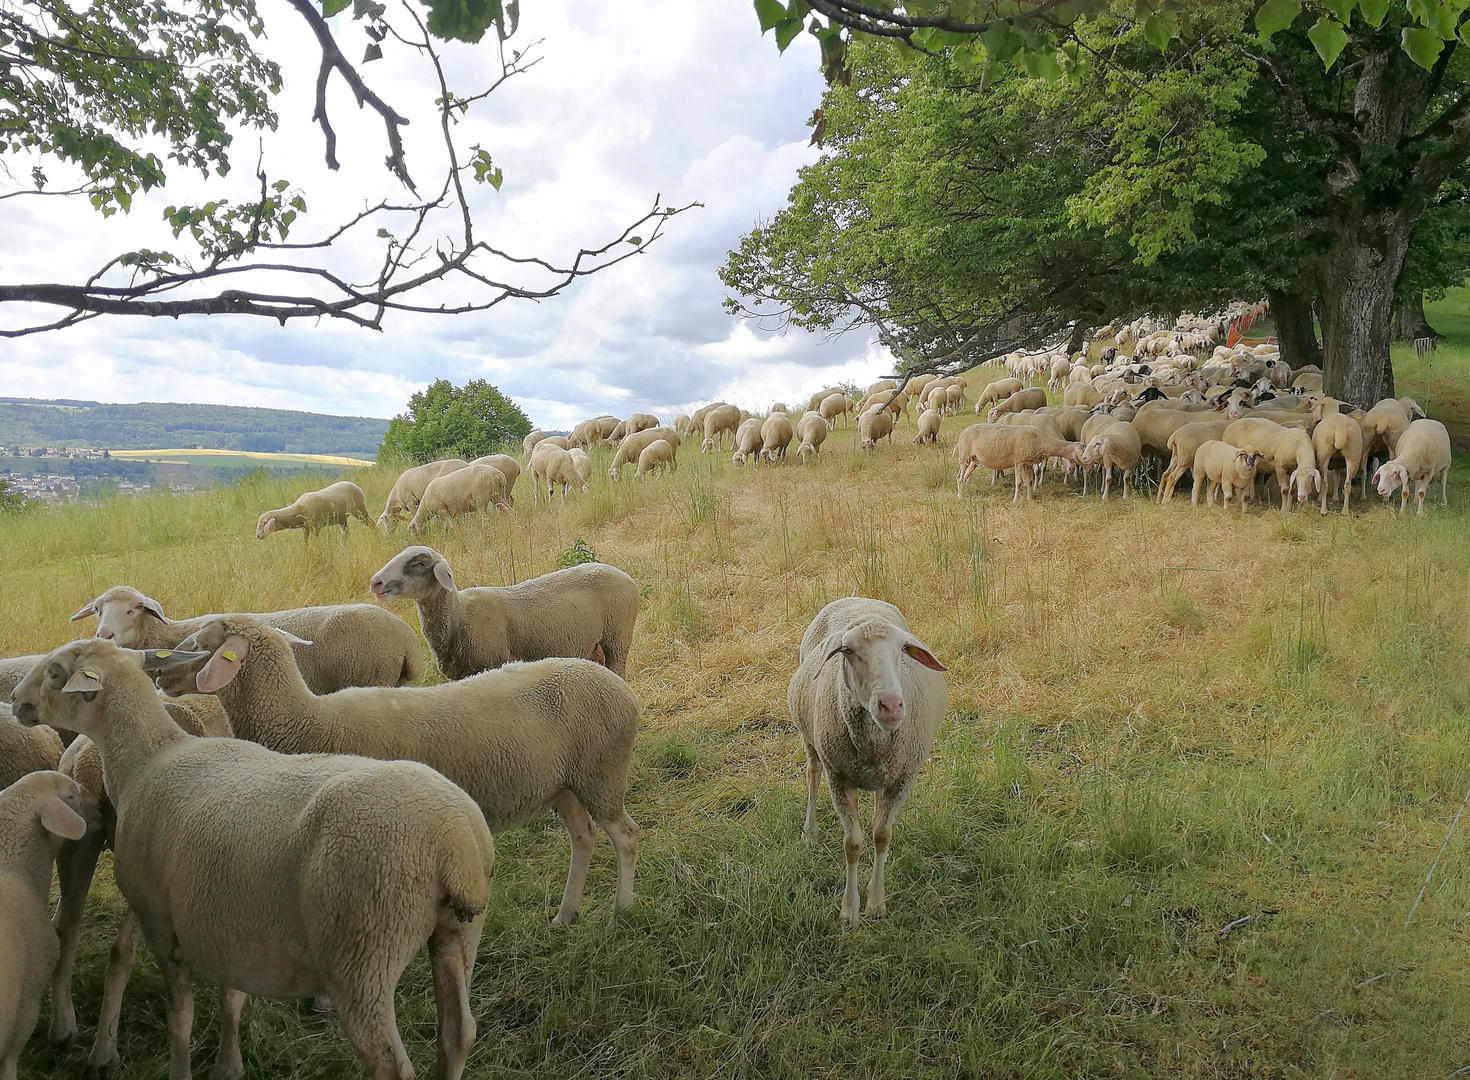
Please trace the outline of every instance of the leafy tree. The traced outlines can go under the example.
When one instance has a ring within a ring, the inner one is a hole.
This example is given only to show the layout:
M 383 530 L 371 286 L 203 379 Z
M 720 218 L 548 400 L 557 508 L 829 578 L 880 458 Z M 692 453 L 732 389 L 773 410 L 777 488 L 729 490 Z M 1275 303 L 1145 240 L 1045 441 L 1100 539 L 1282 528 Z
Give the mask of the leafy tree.
M 33 501 L 26 497 L 15 482 L 10 477 L 0 477 L 0 513 L 24 513 L 31 509 Z
M 522 410 L 494 386 L 483 380 L 473 380 L 458 388 L 444 378 L 410 397 L 407 411 L 393 419 L 379 449 L 379 458 L 405 458 L 421 463 L 457 456 L 469 460 L 488 454 L 507 444 L 518 445 L 531 430 L 531 423 Z
M 328 317 L 376 329 L 392 311 L 450 314 L 487 310 L 510 298 L 543 298 L 646 249 L 677 209 L 660 206 L 611 237 L 562 258 L 499 249 L 478 229 L 469 193 L 478 184 L 498 191 L 505 177 L 487 149 L 456 142 L 457 121 L 502 84 L 536 65 L 535 45 L 512 51 L 506 44 L 517 28 L 518 0 L 429 0 L 390 7 L 375 0 L 289 0 L 301 37 L 316 45 L 315 107 L 326 164 L 336 170 L 338 136 L 328 105 L 328 88 L 339 78 L 382 128 L 387 173 L 406 190 L 403 198 L 365 201 L 361 211 L 321 222 L 308 214 L 307 193 L 274 169 L 275 99 L 288 73 L 266 50 L 265 28 L 253 0 L 98 1 L 72 6 L 64 0 L 14 0 L 0 6 L 0 178 L 0 200 L 84 196 L 104 216 L 131 209 L 138 194 L 164 187 L 174 166 L 221 178 L 235 166 L 232 126 L 262 133 L 262 148 L 245 198 L 234 188 L 199 203 L 167 206 L 159 243 L 114 255 L 82 282 L 0 284 L 0 310 L 13 311 L 0 336 L 17 336 L 66 327 L 104 315 L 168 317 L 196 314 L 245 314 L 280 320 Z M 431 82 L 440 144 L 437 160 L 411 160 L 400 133 L 409 119 L 370 87 L 359 69 L 394 47 L 417 58 Z M 467 90 L 449 86 L 440 54 L 447 41 L 477 43 L 491 31 L 494 44 L 481 49 L 488 84 Z M 376 236 L 377 257 L 344 272 L 335 244 L 368 242 Z M 56 319 L 37 320 L 37 305 L 62 312 Z M 351 4 L 351 19 L 330 20 Z M 346 57 L 362 48 L 360 65 Z

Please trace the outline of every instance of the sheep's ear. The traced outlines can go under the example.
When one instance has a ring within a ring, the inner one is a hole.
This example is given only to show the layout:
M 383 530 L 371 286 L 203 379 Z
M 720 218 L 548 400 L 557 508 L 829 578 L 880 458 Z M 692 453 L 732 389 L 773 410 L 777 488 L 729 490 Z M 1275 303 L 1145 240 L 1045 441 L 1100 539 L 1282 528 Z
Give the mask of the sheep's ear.
M 270 517 L 261 528 L 261 535 L 272 535 L 278 528 L 278 520 L 274 517 Z
M 288 645 L 295 646 L 312 646 L 314 642 L 302 638 L 282 629 L 276 628 L 276 632 L 285 640 Z
M 73 622 L 78 621 L 90 616 L 95 616 L 97 613 L 97 601 L 95 600 L 82 607 L 77 613 L 70 617 L 69 621 Z
M 823 659 L 813 676 L 813 682 L 818 678 L 828 662 L 835 656 L 844 651 L 844 633 L 834 633 L 827 638 L 823 646 Z
M 100 673 L 95 668 L 83 666 L 74 670 L 65 684 L 62 688 L 62 693 L 70 693 L 95 694 L 103 688 L 104 682 Z M 92 700 L 89 696 L 88 701 Z
M 936 671 L 946 671 L 947 667 L 940 662 L 923 642 L 916 638 L 910 637 L 902 647 L 904 653 L 924 666 Z
M 140 599 L 139 604 L 144 610 L 155 617 L 159 620 L 164 622 L 168 621 L 159 602 L 150 597 L 145 596 Z
M 151 674 L 198 662 L 211 655 L 206 651 L 172 650 L 160 649 L 158 650 L 142 650 L 138 653 L 143 670 Z
M 196 685 L 200 693 L 213 693 L 231 681 L 237 674 L 244 659 L 248 654 L 250 646 L 245 638 L 236 634 L 228 635 L 196 677 Z
M 441 557 L 434 563 L 434 576 L 442 587 L 450 591 L 457 591 L 451 568 L 446 560 Z
M 38 803 L 37 809 L 40 822 L 47 831 L 69 840 L 80 840 L 85 836 L 87 829 L 87 821 L 61 798 L 54 794 L 43 797 Z

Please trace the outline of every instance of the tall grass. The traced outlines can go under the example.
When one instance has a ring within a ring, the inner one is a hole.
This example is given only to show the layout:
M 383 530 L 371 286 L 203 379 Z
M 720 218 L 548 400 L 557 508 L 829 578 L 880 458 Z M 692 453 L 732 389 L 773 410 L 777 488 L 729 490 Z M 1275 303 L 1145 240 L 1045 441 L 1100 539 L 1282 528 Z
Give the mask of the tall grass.
M 903 439 L 863 457 L 840 427 L 815 464 L 741 469 L 686 445 L 678 474 L 613 486 L 599 452 L 590 494 L 534 504 L 523 486 L 514 512 L 430 532 L 463 585 L 506 583 L 549 571 L 579 540 L 644 586 L 629 676 L 647 710 L 632 775 L 631 812 L 644 828 L 636 911 L 611 929 L 612 850 L 599 843 L 583 924 L 562 932 L 546 925 L 567 866 L 566 837 L 550 817 L 497 837 L 499 869 L 472 995 L 480 1033 L 469 1076 L 1440 1077 L 1470 1061 L 1463 1021 L 1470 1009 L 1463 959 L 1470 859 L 1465 833 L 1454 840 L 1410 929 L 1402 920 L 1470 778 L 1470 544 L 1465 543 L 1470 487 L 1462 461 L 1451 479 L 1451 507 L 1404 519 L 1369 501 L 1347 518 L 1253 507 L 1246 516 L 1134 501 L 1104 507 L 1049 482 L 1034 505 L 1010 505 L 1010 488 L 977 481 L 957 500 L 948 448 L 971 416 L 946 420 L 938 451 Z M 304 543 L 293 533 L 255 541 L 253 519 L 311 482 L 259 478 L 192 496 L 120 499 L 0 521 L 7 618 L 0 622 L 0 653 L 40 652 L 69 638 L 68 616 L 110 584 L 132 582 L 179 615 L 367 599 L 366 581 L 410 539 L 354 527 Z M 900 819 L 889 869 L 890 917 L 844 933 L 835 920 L 844 856 L 834 812 L 821 806 L 819 849 L 801 844 L 804 760 L 784 704 L 802 630 L 822 603 L 857 590 L 892 601 L 949 667 L 950 711 L 933 756 Z M 294 1002 L 253 1001 L 246 1012 L 247 1076 L 302 1079 L 360 1074 L 335 1021 Z M 160 980 L 146 961 L 130 986 L 119 1039 L 128 1077 L 164 1077 L 167 1066 Z M 123 910 L 104 863 L 77 973 L 82 1024 L 95 1022 L 109 935 Z M 399 992 L 400 1026 L 421 1075 L 433 1067 L 432 986 L 421 961 Z M 78 1076 L 85 1053 L 33 1044 L 20 1067 L 25 1080 Z M 200 1001 L 196 1068 L 215 1045 L 209 990 Z M 394 476 L 376 468 L 354 475 L 378 504 Z

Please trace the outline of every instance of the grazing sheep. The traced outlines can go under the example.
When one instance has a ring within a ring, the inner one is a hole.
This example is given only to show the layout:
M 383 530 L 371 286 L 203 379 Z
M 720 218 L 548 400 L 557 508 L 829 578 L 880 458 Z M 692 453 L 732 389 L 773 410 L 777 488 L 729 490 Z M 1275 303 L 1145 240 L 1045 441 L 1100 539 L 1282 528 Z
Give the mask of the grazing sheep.
M 1298 501 L 1303 503 L 1321 488 L 1321 475 L 1317 469 L 1315 452 L 1310 435 L 1302 429 L 1283 426 L 1266 418 L 1252 417 L 1231 422 L 1223 437 L 1224 441 L 1238 448 L 1261 452 L 1265 466 L 1275 474 L 1281 494 L 1283 513 L 1289 509 L 1291 490 L 1296 489 Z
M 798 453 L 803 464 L 810 464 L 813 458 L 820 454 L 820 448 L 830 431 L 828 423 L 819 412 L 807 412 L 797 422 L 796 437 L 799 441 Z
M 1119 422 L 1102 433 L 1095 436 L 1082 455 L 1082 464 L 1086 467 L 1099 464 L 1102 469 L 1102 498 L 1105 502 L 1109 495 L 1111 476 L 1114 467 L 1122 473 L 1124 498 L 1128 493 L 1128 475 L 1139 467 L 1142 459 L 1141 443 L 1135 430 L 1131 425 Z
M 422 630 L 445 678 L 460 679 L 516 661 L 528 661 L 551 657 L 573 657 L 595 660 L 624 677 L 639 606 L 639 590 L 634 580 L 620 569 L 598 562 L 579 564 L 510 586 L 457 589 L 448 560 L 431 548 L 418 546 L 405 548 L 373 577 L 369 589 L 383 599 L 410 599 L 417 602 Z
M 793 426 L 788 416 L 783 412 L 774 412 L 760 425 L 761 447 L 757 459 L 773 462 L 785 458 L 788 448 L 794 437 Z
M 540 446 L 542 443 L 570 451 L 574 449 L 568 437 L 556 435 L 547 436 L 536 445 Z
M 533 501 L 539 502 L 539 491 L 544 483 L 549 501 L 557 485 L 561 486 L 561 496 L 564 502 L 568 489 L 575 488 L 587 494 L 590 490 L 586 480 L 579 471 L 571 451 L 548 445 L 549 439 L 538 445 L 533 452 L 529 463 L 533 482 Z
M 627 421 L 619 421 L 608 438 L 609 443 L 615 446 L 622 440 L 627 432 Z
M 930 384 L 926 389 L 923 402 L 925 409 L 932 409 L 944 415 L 949 413 L 948 403 L 947 386 L 936 382 Z
M 1325 412 L 1312 434 L 1313 448 L 1323 480 L 1320 501 L 1320 515 L 1327 515 L 1329 478 L 1335 482 L 1336 473 L 1330 468 L 1334 459 L 1341 458 L 1343 462 L 1342 514 L 1347 514 L 1350 500 L 1350 491 L 1353 480 L 1364 461 L 1364 438 L 1359 420 L 1337 411 L 1337 402 L 1332 402 L 1333 411 Z
M 940 413 L 932 409 L 926 409 L 920 416 L 917 423 L 918 433 L 915 442 L 919 444 L 937 445 L 942 419 Z
M 964 388 L 956 383 L 945 388 L 946 396 L 946 407 L 949 414 L 953 415 L 964 409 L 966 402 Z M 1043 405 L 1046 403 L 1043 397 Z
M 867 393 L 871 396 L 883 391 L 889 391 L 898 389 L 898 383 L 893 379 L 883 379 L 877 381 L 869 386 Z
M 1040 388 L 1033 387 L 1023 389 L 1012 394 L 990 409 L 987 415 L 987 421 L 993 424 L 998 416 L 1008 413 L 1016 413 L 1045 407 L 1047 403 L 1046 392 Z
M 14 720 L 8 703 L 0 702 L 0 789 L 4 789 L 23 776 L 32 772 L 56 769 L 65 747 L 57 733 L 46 727 L 25 727 Z
M 883 915 L 886 901 L 884 873 L 894 822 L 928 754 L 947 707 L 946 668 L 910 630 L 901 612 L 887 602 L 858 597 L 844 597 L 827 604 L 816 616 L 802 637 L 798 667 L 789 684 L 788 706 L 806 749 L 808 798 L 804 834 L 809 843 L 817 843 L 816 809 L 819 786 L 825 772 L 834 807 L 843 825 L 846 859 L 846 886 L 840 908 L 841 918 L 851 926 L 860 919 L 858 867 L 865 839 L 858 814 L 858 790 L 876 792 L 873 835 L 875 856 L 866 899 L 868 916 Z
M 731 434 L 733 443 L 735 434 L 743 420 L 740 410 L 730 405 L 721 405 L 713 407 L 705 416 L 703 422 L 704 442 L 700 452 L 706 452 L 704 446 L 708 445 L 712 450 L 724 450 L 724 438 L 726 434 Z
M 302 529 L 304 539 L 309 539 L 313 532 L 331 525 L 340 525 L 345 536 L 350 518 L 356 517 L 369 527 L 373 524 L 368 514 L 364 494 L 359 486 L 349 481 L 340 481 L 319 490 L 302 494 L 291 504 L 282 508 L 264 512 L 258 518 L 256 532 L 257 540 L 283 529 Z
M 1184 474 L 1191 470 L 1195 452 L 1204 442 L 1221 440 L 1231 421 L 1226 420 L 1210 421 L 1206 420 L 1185 424 L 1172 431 L 1166 443 L 1172 457 L 1160 483 L 1160 503 L 1167 503 L 1171 498 L 1177 484 Z
M 537 444 L 548 436 L 539 428 L 535 428 L 523 438 L 522 444 L 524 453 L 528 456 Z
M 1019 426 L 984 424 L 974 424 L 961 432 L 953 452 L 959 463 L 957 475 L 957 494 L 962 494 L 964 484 L 977 467 L 983 466 L 994 473 L 1015 470 L 1015 502 L 1024 484 L 1029 502 L 1033 495 L 1033 468 L 1049 458 L 1061 458 L 1073 465 L 1081 465 L 1083 445 L 1071 442 L 1060 442 L 1040 429 L 1027 425 Z
M 505 454 L 490 454 L 478 458 L 469 464 L 474 465 L 485 465 L 498 469 L 504 476 L 506 481 L 505 498 L 509 505 L 514 506 L 513 489 L 522 471 L 520 463 L 514 458 Z
M 494 848 L 483 815 L 468 795 L 426 765 L 342 755 L 282 755 L 241 739 L 195 739 L 173 724 L 137 659 L 105 639 L 73 642 L 55 651 L 16 688 L 17 715 L 23 723 L 45 722 L 89 736 L 99 747 L 118 820 L 113 866 L 116 884 L 138 919 L 166 982 L 172 1077 L 187 1078 L 194 974 L 222 985 L 221 1045 L 216 1077 L 240 1077 L 239 1015 L 247 993 L 284 997 L 329 995 L 349 1042 L 376 1078 L 413 1076 L 394 1018 L 393 993 L 405 968 L 427 941 L 430 947 L 439 1023 L 439 1074 L 458 1080 L 473 1043 L 475 1024 L 467 993 L 489 893 Z M 192 654 L 147 652 L 143 661 L 154 671 L 196 659 Z
M 377 523 L 391 531 L 402 513 L 415 510 L 429 482 L 442 474 L 467 466 L 468 462 L 458 457 L 409 468 L 399 475 L 388 497 L 384 510 Z
M 1067 386 L 1063 393 L 1063 406 L 1077 407 L 1090 409 L 1103 402 L 1104 396 L 1089 382 L 1074 382 Z
M 1224 441 L 1212 440 L 1200 445 L 1195 451 L 1192 468 L 1194 484 L 1190 505 L 1198 507 L 1198 493 L 1208 485 L 1206 506 L 1213 505 L 1214 493 L 1218 488 L 1222 493 L 1222 507 L 1227 508 L 1233 493 L 1239 492 L 1241 513 L 1245 513 L 1245 504 L 1253 493 L 1257 466 L 1263 455 L 1255 451 L 1239 449 Z
M 1388 499 L 1395 489 L 1402 489 L 1399 513 L 1403 512 L 1407 504 L 1410 480 L 1414 481 L 1418 515 L 1423 513 L 1425 494 L 1436 475 L 1442 479 L 1442 504 L 1447 506 L 1447 483 L 1451 460 L 1451 445 L 1445 424 L 1431 419 L 1420 419 L 1412 422 L 1398 439 L 1395 455 L 1376 470 L 1373 479 L 1380 495 Z
M 35 664 L 44 658 L 44 654 L 32 654 L 12 657 L 0 658 L 0 701 L 8 701 L 10 693 L 13 689 Z
M 879 439 L 888 438 L 891 444 L 895 423 L 893 414 L 881 405 L 871 407 L 858 417 L 857 425 L 860 449 L 871 451 L 875 450 Z
M 622 440 L 614 457 L 609 472 L 610 478 L 617 483 L 622 465 L 630 463 L 636 465 L 643 450 L 654 442 L 661 440 L 669 443 L 672 448 L 677 451 L 683 441 L 678 433 L 667 427 L 654 426 L 631 433 Z
M 0 1077 L 11 1080 L 17 1075 L 19 1057 L 38 1021 L 43 994 L 59 953 L 57 935 L 50 922 L 48 907 L 53 863 L 63 841 L 84 836 L 95 810 L 78 784 L 56 771 L 35 771 L 0 790 L 0 957 L 5 961 L 0 967 Z
M 574 470 L 580 479 L 585 491 L 590 478 L 592 466 L 592 461 L 586 451 L 580 448 L 572 448 L 569 453 L 573 462 Z
M 1410 399 L 1386 398 L 1375 404 L 1360 420 L 1364 443 L 1365 479 L 1366 475 L 1366 465 L 1375 455 L 1386 461 L 1396 453 L 1398 440 L 1415 418 L 1418 406 Z
M 904 386 L 904 390 L 912 401 L 924 402 L 924 395 L 928 385 L 936 380 L 939 376 L 932 374 L 922 374 L 911 377 Z
M 754 464 L 757 459 L 763 442 L 761 434 L 762 421 L 758 418 L 749 418 L 742 421 L 734 436 L 735 449 L 732 458 L 734 465 Z
M 471 465 L 436 478 L 430 482 L 409 525 L 409 531 L 416 536 L 422 535 L 428 519 L 437 515 L 452 523 L 454 518 L 470 514 L 492 512 L 496 509 L 510 510 L 507 498 L 509 486 L 506 476 L 499 470 L 490 465 Z
M 662 471 L 677 471 L 677 461 L 674 447 L 667 440 L 660 439 L 652 442 L 641 451 L 637 460 L 636 476 L 643 476 Z
M 1047 385 L 1047 389 L 1053 392 L 1061 391 L 1067 383 L 1072 369 L 1072 364 L 1069 358 L 1062 356 L 1053 361 L 1051 365 Z
M 841 394 L 846 395 L 846 391 L 840 387 L 829 387 L 829 388 L 819 391 L 809 399 L 808 411 L 812 411 L 817 410 L 820 403 L 833 394 Z
M 683 412 L 676 415 L 673 426 L 676 432 L 682 435 L 689 434 L 691 417 Z
M 311 656 L 303 658 L 302 673 L 314 693 L 329 693 L 349 686 L 402 685 L 416 680 L 423 670 L 423 649 L 412 627 L 388 611 L 373 604 L 347 604 L 298 608 L 254 615 L 264 622 L 316 643 Z M 209 614 L 178 621 L 167 618 L 159 602 L 128 586 L 114 586 L 72 615 L 71 622 L 96 615 L 95 636 L 129 649 L 170 649 L 215 615 Z
M 825 421 L 831 426 L 838 416 L 849 417 L 854 413 L 854 403 L 845 393 L 838 391 L 821 400 L 816 410 Z

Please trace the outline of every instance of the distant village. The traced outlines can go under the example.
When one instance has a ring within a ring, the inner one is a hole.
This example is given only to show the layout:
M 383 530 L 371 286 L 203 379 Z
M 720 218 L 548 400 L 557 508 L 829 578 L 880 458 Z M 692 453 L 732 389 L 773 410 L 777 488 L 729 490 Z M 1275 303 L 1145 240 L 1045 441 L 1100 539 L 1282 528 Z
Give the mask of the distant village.
M 98 482 L 98 477 L 80 477 L 75 473 L 48 471 L 39 472 L 0 466 L 0 476 L 9 480 L 13 488 L 26 497 L 54 506 L 83 494 L 83 481 Z M 51 459 L 69 459 L 79 461 L 106 461 L 112 459 L 109 450 L 89 448 L 15 445 L 0 447 L 0 458 Z M 109 490 L 121 494 L 142 494 L 153 490 L 154 483 L 109 476 L 106 480 Z M 197 486 L 193 484 L 165 484 L 174 491 L 193 491 Z

